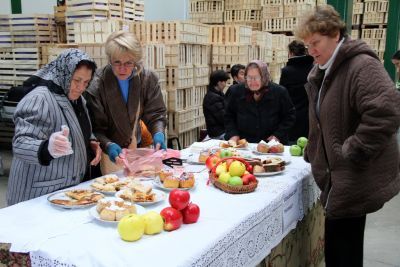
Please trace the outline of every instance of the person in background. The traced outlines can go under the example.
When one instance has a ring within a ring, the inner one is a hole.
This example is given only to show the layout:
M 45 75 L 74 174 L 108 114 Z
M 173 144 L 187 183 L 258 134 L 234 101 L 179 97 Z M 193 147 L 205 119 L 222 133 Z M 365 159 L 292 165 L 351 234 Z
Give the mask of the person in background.
M 208 137 L 215 139 L 219 139 L 223 140 L 225 133 L 224 120 L 225 106 L 225 102 L 224 95 L 223 91 L 226 86 L 226 82 L 229 78 L 229 75 L 225 71 L 221 70 L 217 70 L 212 72 L 209 79 L 209 83 L 207 92 L 203 100 L 203 111 L 206 123 Z
M 288 144 L 288 132 L 295 122 L 295 109 L 291 101 L 288 93 L 286 89 L 270 81 L 270 76 L 267 65 L 263 61 L 255 60 L 249 63 L 245 70 L 245 83 L 239 84 L 232 91 L 230 100 L 226 108 L 224 120 L 226 132 L 225 139 L 237 141 L 244 138 L 249 142 L 257 143 L 262 140 L 269 141 L 274 138 L 284 144 Z
M 227 104 L 227 102 L 230 96 L 232 88 L 237 84 L 244 83 L 245 81 L 244 72 L 245 74 L 245 66 L 241 64 L 236 64 L 231 67 L 230 71 L 233 81 L 232 85 L 228 88 L 225 94 L 225 99 L 226 99 L 225 103 Z
M 308 55 L 303 42 L 295 40 L 288 45 L 289 55 L 289 59 L 286 66 L 282 70 L 279 84 L 285 87 L 288 91 L 290 97 L 296 109 L 296 121 L 293 127 L 289 131 L 289 144 L 295 144 L 299 137 L 308 137 L 308 98 L 304 86 L 307 81 L 307 77 L 309 72 L 313 66 L 314 59 Z
M 122 31 L 111 33 L 106 42 L 105 48 L 110 64 L 98 70 L 92 82 L 87 91 L 88 106 L 91 112 L 94 132 L 99 140 L 102 148 L 106 151 L 110 160 L 115 163 L 123 148 L 134 148 L 141 143 L 140 119 L 144 122 L 152 136 L 155 149 L 166 149 L 164 132 L 166 125 L 166 108 L 162 96 L 157 76 L 153 71 L 143 68 L 142 62 L 143 54 L 142 47 L 133 33 Z
M 397 50 L 392 57 L 391 61 L 392 61 L 393 65 L 394 64 L 397 71 L 397 79 L 398 79 L 396 83 L 396 87 L 399 91 L 400 89 L 400 50 Z
M 352 267 L 363 266 L 363 249 L 366 214 L 380 210 L 385 203 L 398 194 L 400 189 L 399 160 L 399 151 L 396 135 L 400 122 L 400 96 L 375 52 L 363 40 L 353 40 L 346 34 L 346 27 L 339 14 L 331 5 L 319 6 L 300 23 L 296 32 L 296 37 L 304 41 L 309 53 L 314 59 L 316 64 L 309 74 L 306 86 L 309 102 L 309 140 L 304 152 L 305 161 L 310 162 L 314 178 L 321 191 L 320 200 L 325 210 L 325 261 L 327 267 L 347 266 Z
M 90 165 L 96 165 L 100 162 L 101 150 L 92 133 L 92 129 L 84 98 L 81 96 L 89 84 L 96 69 L 96 64 L 87 54 L 77 49 L 67 49 L 53 61 L 34 74 L 38 82 L 38 86 L 25 96 L 18 104 L 14 114 L 15 132 L 13 140 L 13 157 L 8 184 L 7 203 L 11 205 L 56 191 L 60 189 L 79 184 L 85 176 L 90 175 Z

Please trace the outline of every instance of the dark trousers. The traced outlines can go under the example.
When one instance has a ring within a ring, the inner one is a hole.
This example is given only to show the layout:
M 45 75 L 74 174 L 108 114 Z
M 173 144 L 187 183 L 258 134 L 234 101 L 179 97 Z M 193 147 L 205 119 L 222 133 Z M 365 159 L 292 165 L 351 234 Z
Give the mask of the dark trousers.
M 366 218 L 366 214 L 365 216 L 351 218 L 331 219 L 325 219 L 325 257 L 326 267 L 363 267 L 363 254 L 364 234 Z

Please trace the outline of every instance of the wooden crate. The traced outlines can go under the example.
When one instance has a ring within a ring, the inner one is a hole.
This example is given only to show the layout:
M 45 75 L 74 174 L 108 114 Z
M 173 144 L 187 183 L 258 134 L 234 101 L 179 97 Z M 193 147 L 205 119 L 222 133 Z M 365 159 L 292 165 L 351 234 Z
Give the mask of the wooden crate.
M 252 36 L 252 40 L 251 44 L 253 45 L 257 45 L 268 48 L 272 48 L 272 34 L 268 32 L 264 31 L 253 31 Z
M 122 18 L 125 20 L 134 21 L 135 19 L 135 0 L 123 0 L 121 1 L 122 5 Z
M 106 11 L 109 9 L 108 0 L 66 0 L 66 9 L 68 12 L 81 11 L 89 11 L 94 10 L 92 11 L 101 10 Z
M 168 67 L 166 68 L 167 72 L 166 76 L 167 78 L 167 90 L 170 90 L 184 88 L 192 87 L 193 85 L 194 74 L 193 73 L 193 66 L 188 66 L 190 67 Z
M 193 13 L 189 13 L 189 18 L 193 21 L 201 23 L 210 24 L 223 24 L 223 11 L 219 11 L 217 12 L 213 12 Z
M 359 14 L 363 14 L 364 7 L 364 3 L 353 3 L 353 15 Z
M 144 21 L 144 1 L 138 0 L 137 0 L 135 2 L 135 16 L 134 20 L 137 21 Z
M 67 42 L 69 43 L 73 43 L 75 42 L 74 37 L 75 33 L 74 26 L 74 22 L 76 21 L 78 22 L 86 20 L 107 20 L 108 18 L 108 11 L 75 11 L 71 12 L 67 11 L 66 14 L 66 24 Z
M 195 66 L 193 70 L 194 72 L 194 86 L 198 86 L 207 85 L 209 82 L 210 69 L 209 66 Z
M 193 46 L 195 45 L 189 44 L 167 44 L 165 47 L 165 65 L 168 66 L 193 66 Z
M 277 5 L 283 5 L 283 0 L 261 0 L 261 6 Z
M 359 39 L 360 37 L 360 31 L 357 29 L 352 29 L 351 34 L 351 38 L 354 39 Z
M 168 99 L 168 94 L 166 90 L 161 90 L 161 92 L 164 104 L 165 104 L 167 110 L 169 110 Z
M 203 100 L 207 92 L 207 89 L 208 85 L 202 85 L 200 86 L 194 86 L 193 93 L 193 106 L 202 106 Z
M 213 45 L 212 50 L 212 64 L 226 65 L 229 64 L 236 64 L 240 63 L 243 64 L 247 64 L 249 60 L 248 55 L 249 57 L 249 51 L 250 45 Z
M 167 90 L 168 98 L 168 107 L 169 107 L 168 111 L 171 111 L 176 112 L 192 108 L 194 105 L 193 106 L 194 96 L 194 89 L 193 85 L 192 87 L 176 89 L 172 90 Z
M 109 17 L 111 18 L 118 19 L 122 19 L 122 13 L 123 7 L 122 9 L 122 4 L 121 0 L 108 0 L 108 5 Z
M 193 64 L 196 66 L 210 65 L 211 63 L 211 45 L 193 45 Z
M 281 63 L 286 63 L 288 60 L 288 53 L 286 49 L 285 50 L 281 49 L 275 49 L 273 50 L 272 51 L 272 63 L 278 64 Z
M 212 44 L 228 44 L 232 45 L 241 44 L 246 45 L 251 44 L 252 28 L 248 26 L 236 25 L 216 25 L 211 27 L 211 32 L 209 42 Z
M 6 82 L 11 81 L 15 81 L 15 85 L 19 85 L 37 71 L 40 67 L 40 48 L 36 47 L 37 48 L 0 48 L 0 83 L 4 81 Z
M 210 31 L 210 26 L 199 23 L 186 21 L 172 21 L 163 23 L 164 35 L 164 41 L 166 44 L 171 43 L 182 43 L 203 44 L 208 44 L 209 37 Z
M 276 83 L 279 83 L 281 73 L 281 69 L 285 66 L 285 63 L 274 63 L 269 65 L 269 70 L 272 81 Z
M 314 6 L 315 5 L 307 3 L 301 4 L 297 3 L 295 4 L 288 4 L 284 5 L 284 16 L 285 18 L 292 17 L 299 17 L 303 16 L 306 12 L 309 12 L 313 10 Z
M 170 132 L 181 133 L 186 132 L 204 124 L 204 116 L 202 111 L 202 107 L 195 107 L 193 108 L 192 108 L 175 112 L 169 112 L 168 117 L 168 131 Z
M 380 40 L 378 39 L 363 39 L 367 44 L 368 45 L 370 46 L 372 50 L 378 51 L 379 50 L 379 46 Z
M 121 29 L 121 21 L 117 19 L 111 19 L 107 20 L 90 20 L 74 21 L 74 32 L 73 30 L 74 38 L 74 43 L 105 43 L 107 39 L 110 34 Z
M 225 0 L 225 10 L 246 10 L 244 9 L 253 10 L 260 10 L 261 8 L 261 1 L 259 0 Z
M 167 89 L 167 85 L 166 70 L 167 69 L 164 68 L 160 69 L 154 69 L 153 71 L 157 74 L 159 81 L 160 88 L 163 90 L 165 90 Z
M 224 13 L 224 21 L 227 22 L 261 22 L 261 9 L 259 10 L 225 10 Z
M 352 17 L 352 25 L 360 25 L 361 23 L 361 14 L 353 14 Z
M 260 51 L 259 46 L 255 45 L 251 45 L 249 48 L 249 53 L 248 55 L 249 61 L 260 59 Z
M 289 40 L 287 36 L 283 34 L 272 34 L 272 48 L 275 49 L 279 49 L 283 50 L 287 49 L 288 43 L 289 45 Z
M 155 69 L 165 68 L 166 62 L 166 48 L 164 44 L 147 44 L 143 46 L 144 54 L 145 54 L 144 59 L 144 63 L 148 68 Z
M 56 59 L 65 49 L 74 48 L 78 48 L 78 44 L 53 44 L 51 45 L 45 45 L 41 47 L 41 58 L 40 65 L 41 67 Z
M 192 14 L 197 13 L 219 12 L 224 12 L 224 1 L 220 0 L 190 0 L 189 3 L 189 14 L 192 13 Z
M 297 24 L 297 18 L 293 18 L 289 17 L 291 18 L 277 18 L 267 19 L 263 21 L 263 31 L 276 32 L 291 32 L 296 28 Z
M 96 63 L 99 68 L 106 66 L 109 62 L 109 61 L 105 52 L 105 44 L 93 43 L 91 44 L 87 43 L 85 44 L 78 44 L 78 49 L 79 49 L 86 52 Z
M 376 12 L 374 13 L 364 13 L 363 18 L 363 24 L 383 24 L 385 21 L 385 14 L 387 13 L 380 13 Z
M 259 59 L 267 63 L 272 63 L 273 61 L 273 52 L 272 48 L 268 47 L 266 47 L 260 46 L 259 51 L 260 49 L 259 58 Z
M 199 129 L 197 128 L 181 133 L 179 133 L 178 137 L 182 148 L 186 148 L 188 147 L 195 142 L 199 141 L 198 140 L 199 134 Z
M 279 18 L 283 18 L 284 10 L 284 8 L 283 4 L 278 4 L 276 5 L 271 5 L 263 6 L 262 11 L 262 18 L 264 19 Z
M 284 0 L 283 3 L 284 5 L 293 4 L 311 4 L 315 6 L 316 2 L 315 0 Z

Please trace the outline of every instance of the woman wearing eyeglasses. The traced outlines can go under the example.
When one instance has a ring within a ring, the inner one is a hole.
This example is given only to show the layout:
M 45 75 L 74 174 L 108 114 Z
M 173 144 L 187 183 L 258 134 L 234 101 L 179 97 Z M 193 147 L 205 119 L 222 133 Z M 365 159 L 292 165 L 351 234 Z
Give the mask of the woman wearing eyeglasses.
M 288 132 L 295 122 L 295 109 L 291 101 L 288 93 L 286 89 L 270 81 L 270 76 L 267 65 L 263 62 L 258 60 L 254 60 L 249 63 L 245 70 L 245 83 L 236 85 L 232 87 L 230 100 L 226 108 L 225 119 L 225 124 L 226 132 L 225 139 L 237 141 L 244 138 L 249 142 L 256 143 L 262 140 L 268 141 L 272 139 L 275 139 L 286 145 L 288 141 Z
M 140 44 L 132 32 L 119 31 L 110 35 L 105 44 L 105 48 L 110 64 L 104 67 L 97 72 L 94 79 L 87 92 L 88 106 L 92 114 L 94 131 L 104 151 L 106 151 L 111 161 L 115 163 L 121 152 L 121 148 L 132 148 L 141 143 L 140 119 L 144 122 L 153 137 L 153 144 L 156 149 L 166 149 L 164 131 L 166 124 L 166 108 L 162 96 L 157 75 L 153 72 L 144 68 L 142 64 L 143 52 Z
M 318 6 L 314 13 L 307 16 L 299 26 L 296 34 L 308 47 L 309 54 L 314 57 L 316 64 L 310 72 L 306 86 L 309 102 L 309 140 L 304 153 L 304 158 L 311 163 L 313 175 L 321 191 L 320 199 L 325 209 L 325 256 L 326 266 L 363 266 L 363 248 L 366 214 L 377 211 L 400 191 L 399 152 L 396 134 L 400 124 L 400 96 L 394 85 L 375 52 L 363 40 L 352 40 L 346 33 L 346 27 L 339 14 L 332 6 Z

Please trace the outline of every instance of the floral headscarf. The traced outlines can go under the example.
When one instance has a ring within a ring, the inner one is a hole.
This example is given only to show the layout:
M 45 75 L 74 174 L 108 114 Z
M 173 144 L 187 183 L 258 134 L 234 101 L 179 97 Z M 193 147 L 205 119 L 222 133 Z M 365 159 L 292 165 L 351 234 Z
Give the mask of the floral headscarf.
M 261 86 L 260 90 L 266 90 L 263 88 L 266 88 L 270 80 L 270 76 L 267 64 L 260 60 L 251 60 L 246 67 L 245 72 L 246 77 L 248 72 L 249 66 L 257 65 L 258 68 L 260 73 L 261 79 Z M 246 83 L 246 88 L 249 88 L 246 80 L 245 85 Z
M 62 88 L 65 94 L 68 95 L 70 88 L 71 80 L 77 66 L 82 60 L 86 60 L 95 63 L 93 59 L 90 58 L 88 54 L 78 49 L 67 49 L 60 54 L 55 60 L 46 65 L 41 69 L 33 75 L 46 81 L 50 81 Z

